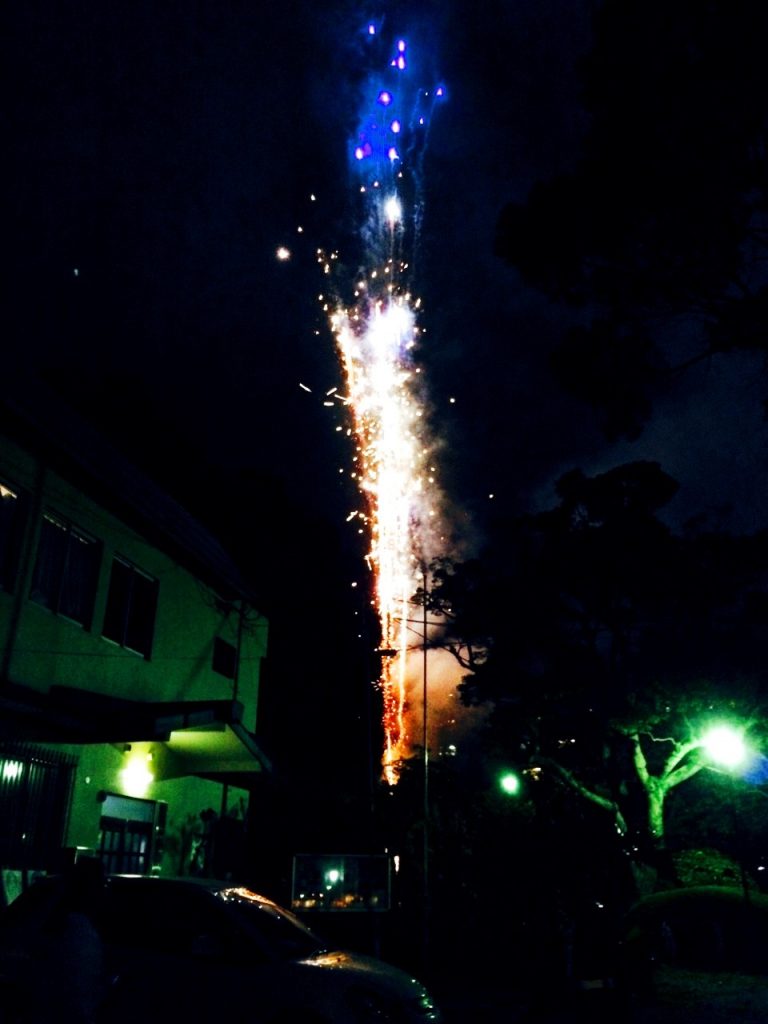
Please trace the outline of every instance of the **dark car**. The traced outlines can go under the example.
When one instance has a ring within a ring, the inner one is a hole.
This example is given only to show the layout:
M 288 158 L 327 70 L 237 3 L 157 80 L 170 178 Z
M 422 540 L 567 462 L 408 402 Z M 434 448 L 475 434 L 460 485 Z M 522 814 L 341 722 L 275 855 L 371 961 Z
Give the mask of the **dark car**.
M 6 1020 L 64 1020 L 64 1002 L 84 993 L 91 1001 L 81 1019 L 108 1022 L 204 1021 L 209 1024 L 236 1010 L 241 1021 L 265 1024 L 438 1024 L 442 1017 L 424 987 L 404 971 L 371 957 L 328 947 L 292 913 L 247 888 L 203 880 L 137 876 L 109 876 L 84 908 L 71 904 L 64 876 L 42 878 L 20 895 L 0 917 L 0 976 L 5 992 Z M 98 999 L 90 998 L 98 986 Z
M 740 970 L 764 974 L 768 969 L 768 895 L 715 885 L 701 885 L 659 892 L 639 900 L 628 913 L 624 923 L 623 950 L 628 970 L 648 970 L 659 962 L 689 968 L 712 970 Z

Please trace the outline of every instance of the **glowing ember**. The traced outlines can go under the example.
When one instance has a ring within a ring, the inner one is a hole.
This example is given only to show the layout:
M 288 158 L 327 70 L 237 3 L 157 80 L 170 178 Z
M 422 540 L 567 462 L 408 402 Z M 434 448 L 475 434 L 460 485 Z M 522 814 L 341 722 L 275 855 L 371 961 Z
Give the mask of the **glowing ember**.
M 426 138 L 423 98 L 430 94 L 408 82 L 404 40 L 398 39 L 385 71 L 388 82 L 370 80 L 369 105 L 350 149 L 350 163 L 361 182 L 355 186 L 365 205 L 361 224 L 365 269 L 355 282 L 352 302 L 337 299 L 330 321 L 346 378 L 348 404 L 357 445 L 354 476 L 365 499 L 365 513 L 357 509 L 350 517 L 366 522 L 371 540 L 369 563 L 374 575 L 374 599 L 381 626 L 382 669 L 379 684 L 382 693 L 385 742 L 382 760 L 383 776 L 391 785 L 397 781 L 398 764 L 409 751 L 406 690 L 409 621 L 416 613 L 410 602 L 421 582 L 422 563 L 428 556 L 427 525 L 434 511 L 428 507 L 428 488 L 434 478 L 424 434 L 424 415 L 414 383 L 420 370 L 413 363 L 418 334 L 415 312 L 421 303 L 413 298 L 404 276 L 409 264 L 402 254 L 415 244 L 421 205 L 418 174 Z M 318 260 L 328 274 L 328 259 L 318 251 Z M 381 107 L 386 106 L 389 115 L 382 120 Z M 392 144 L 393 134 L 398 136 L 398 147 Z

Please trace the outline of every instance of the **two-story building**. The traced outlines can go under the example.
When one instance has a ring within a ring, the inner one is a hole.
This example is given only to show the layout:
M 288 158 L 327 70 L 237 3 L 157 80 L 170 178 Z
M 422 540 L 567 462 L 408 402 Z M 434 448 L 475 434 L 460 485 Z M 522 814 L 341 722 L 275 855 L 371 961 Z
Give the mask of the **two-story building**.
M 176 874 L 231 871 L 232 845 L 225 842 L 243 820 L 253 782 L 270 767 L 255 741 L 260 669 L 267 647 L 267 623 L 255 597 L 220 544 L 181 507 L 47 393 L 38 389 L 1 398 L 0 407 L 0 868 L 18 871 L 53 868 L 83 849 L 98 853 L 109 870 Z

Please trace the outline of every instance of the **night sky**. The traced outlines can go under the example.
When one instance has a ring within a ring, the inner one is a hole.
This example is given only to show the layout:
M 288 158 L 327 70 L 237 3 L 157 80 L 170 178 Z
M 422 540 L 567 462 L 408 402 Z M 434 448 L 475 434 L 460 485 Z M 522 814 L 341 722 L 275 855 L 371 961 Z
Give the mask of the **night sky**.
M 33 2 L 7 7 L 2 23 L 7 76 L 6 134 L 6 353 L 36 368 L 74 368 L 97 387 L 106 374 L 135 376 L 215 460 L 266 468 L 322 515 L 340 516 L 351 499 L 337 472 L 349 456 L 320 397 L 340 379 L 332 341 L 315 298 L 321 283 L 313 255 L 316 246 L 339 248 L 342 260 L 354 247 L 352 191 L 346 156 L 368 59 L 364 29 L 371 12 L 353 3 L 67 3 Z M 765 468 L 765 434 L 756 379 L 744 361 L 703 367 L 662 401 L 639 441 L 608 446 L 590 409 L 564 393 L 549 372 L 548 355 L 562 328 L 562 311 L 528 288 L 492 254 L 496 220 L 505 202 L 524 199 L 533 182 L 566 170 L 577 157 L 586 119 L 580 103 L 579 61 L 589 49 L 591 4 L 553 0 L 533 3 L 388 4 L 383 24 L 408 36 L 412 52 L 438 70 L 449 92 L 433 122 L 424 166 L 425 216 L 414 279 L 424 300 L 422 352 L 435 438 L 445 442 L 439 470 L 456 519 L 471 531 L 482 527 L 492 492 L 497 513 L 552 501 L 552 480 L 576 464 L 595 472 L 634 458 L 655 458 L 682 483 L 677 516 L 720 502 L 718 475 L 737 468 L 727 487 L 731 498 L 743 499 L 738 526 L 759 526 L 757 479 Z M 279 244 L 290 245 L 295 257 L 284 265 L 274 259 Z
M 12 355 L 40 367 L 75 367 L 95 382 L 107 374 L 135 375 L 217 459 L 270 468 L 320 511 L 329 510 L 348 456 L 320 399 L 341 378 L 331 338 L 315 298 L 322 283 L 313 257 L 316 246 L 353 249 L 353 192 L 345 153 L 360 105 L 368 12 L 353 4 L 145 3 L 41 3 L 6 10 L 4 35 L 11 82 L 9 207 L 6 222 Z M 424 169 L 425 219 L 414 282 L 424 299 L 425 362 L 435 435 L 451 442 L 441 470 L 461 516 L 470 515 L 492 491 L 515 503 L 574 447 L 562 437 L 563 401 L 547 378 L 545 353 L 552 315 L 538 298 L 516 293 L 514 275 L 491 254 L 495 221 L 502 203 L 524 193 L 535 174 L 553 172 L 573 147 L 577 118 L 571 94 L 578 41 L 588 38 L 585 12 L 568 3 L 470 6 L 389 5 L 389 22 L 408 35 L 415 58 L 427 58 L 449 86 L 447 101 L 432 125 Z M 277 245 L 289 244 L 295 257 L 286 265 L 274 259 Z M 532 451 L 530 429 L 540 435 Z
M 576 465 L 592 474 L 637 458 L 655 459 L 682 485 L 669 513 L 677 524 L 695 513 L 720 514 L 733 529 L 765 527 L 766 430 L 757 355 L 707 362 L 658 398 L 653 416 L 636 442 L 607 442 L 592 410 L 557 385 L 548 360 L 570 314 L 528 287 L 493 254 L 496 223 L 505 203 L 524 200 L 534 182 L 567 171 L 578 158 L 587 120 L 581 101 L 579 64 L 590 48 L 593 1 L 390 3 L 373 12 L 350 2 L 195 0 L 68 2 L 32 0 L 5 6 L 1 25 L 6 73 L 4 132 L 6 142 L 4 351 L 9 366 L 77 379 L 86 391 L 118 378 L 156 404 L 214 463 L 248 467 L 281 481 L 296 502 L 341 529 L 353 498 L 345 474 L 351 453 L 337 429 L 339 412 L 323 406 L 325 391 L 342 382 L 333 343 L 316 298 L 322 284 L 313 252 L 320 245 L 353 259 L 356 229 L 347 154 L 364 84 L 367 21 L 380 16 L 446 84 L 447 97 L 432 125 L 423 170 L 425 213 L 413 278 L 424 301 L 422 360 L 440 480 L 452 521 L 469 541 L 482 537 L 487 518 L 552 504 L 554 480 Z M 293 258 L 281 264 L 274 256 L 279 245 L 290 246 Z

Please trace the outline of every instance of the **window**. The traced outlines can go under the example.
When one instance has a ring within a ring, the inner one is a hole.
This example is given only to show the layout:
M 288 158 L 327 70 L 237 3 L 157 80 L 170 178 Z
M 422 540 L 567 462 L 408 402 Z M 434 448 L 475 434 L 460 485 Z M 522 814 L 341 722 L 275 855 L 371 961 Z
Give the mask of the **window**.
M 214 640 L 212 667 L 214 671 L 230 679 L 236 678 L 237 664 L 237 650 L 234 645 L 217 636 Z
M 0 483 L 0 589 L 13 590 L 18 564 L 18 555 L 20 550 L 24 521 L 24 502 L 17 492 Z
M 87 627 L 90 625 L 96 589 L 101 547 L 97 541 L 50 511 L 46 511 L 43 517 L 30 597 L 34 601 Z
M 159 582 L 120 557 L 116 557 L 113 561 L 102 635 L 120 645 L 141 654 L 146 658 L 150 657 L 152 646 Z

